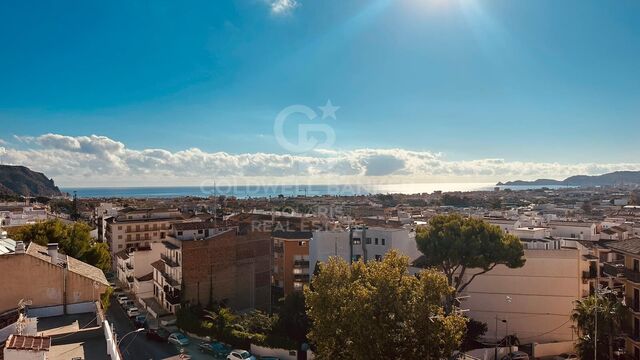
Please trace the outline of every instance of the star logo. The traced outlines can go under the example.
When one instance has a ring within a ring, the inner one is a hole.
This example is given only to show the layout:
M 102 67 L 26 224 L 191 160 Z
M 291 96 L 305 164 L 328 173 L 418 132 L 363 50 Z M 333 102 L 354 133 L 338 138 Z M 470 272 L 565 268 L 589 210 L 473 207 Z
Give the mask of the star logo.
M 330 117 L 330 118 L 335 119 L 336 119 L 336 115 L 334 114 L 341 108 L 338 106 L 334 106 L 331 102 L 331 100 L 327 100 L 327 102 L 325 106 L 321 106 L 317 107 L 323 112 L 322 118 L 323 120 Z

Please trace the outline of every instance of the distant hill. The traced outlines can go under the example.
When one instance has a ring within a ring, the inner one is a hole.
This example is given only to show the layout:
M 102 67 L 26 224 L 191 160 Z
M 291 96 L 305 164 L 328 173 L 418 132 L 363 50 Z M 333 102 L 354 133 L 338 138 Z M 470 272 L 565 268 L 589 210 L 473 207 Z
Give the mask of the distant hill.
M 0 195 L 41 196 L 47 197 L 58 196 L 62 196 L 61 192 L 52 179 L 47 178 L 43 173 L 35 172 L 23 166 L 0 165 Z
M 611 186 L 623 184 L 640 184 L 640 171 L 619 171 L 600 175 L 592 176 L 582 175 L 572 176 L 564 180 L 540 179 L 533 181 L 524 181 L 520 180 L 514 181 L 510 181 L 505 183 L 499 182 L 496 186 L 555 186 L 562 185 L 588 187 L 591 186 Z

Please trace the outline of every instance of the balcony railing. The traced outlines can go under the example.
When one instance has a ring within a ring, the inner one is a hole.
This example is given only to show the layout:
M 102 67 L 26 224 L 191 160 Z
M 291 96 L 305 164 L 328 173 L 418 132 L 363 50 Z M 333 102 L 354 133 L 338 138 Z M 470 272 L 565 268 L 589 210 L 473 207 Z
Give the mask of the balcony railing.
M 180 304 L 181 300 L 180 291 L 176 290 L 172 291 L 171 289 L 165 288 L 165 298 L 169 303 L 173 305 Z
M 603 264 L 603 275 L 613 277 L 624 277 L 625 275 L 625 267 L 623 262 L 608 262 Z
M 635 302 L 634 299 L 631 297 L 627 297 L 625 301 L 631 311 L 635 313 L 640 313 L 640 299 L 637 299 Z
M 178 267 L 180 266 L 179 262 L 164 254 L 161 254 L 161 258 L 168 266 L 173 267 Z
M 294 267 L 299 268 L 308 268 L 309 266 L 309 261 L 307 260 L 295 260 L 294 263 Z
M 308 282 L 309 280 L 309 274 L 295 274 L 294 277 L 294 281 L 299 282 Z

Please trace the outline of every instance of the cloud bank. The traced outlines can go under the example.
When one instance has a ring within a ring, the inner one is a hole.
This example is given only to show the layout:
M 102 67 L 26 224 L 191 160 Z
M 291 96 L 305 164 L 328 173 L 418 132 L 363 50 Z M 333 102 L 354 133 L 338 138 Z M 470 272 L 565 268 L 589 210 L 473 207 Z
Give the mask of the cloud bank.
M 162 149 L 131 150 L 123 143 L 107 137 L 95 135 L 74 137 L 57 134 L 46 134 L 36 137 L 15 137 L 14 145 L 6 143 L 4 154 L 0 153 L 4 163 L 28 166 L 34 170 L 43 172 L 62 186 L 98 186 L 199 185 L 203 180 L 218 179 L 227 179 L 238 182 L 260 179 L 274 183 L 291 181 L 321 183 L 341 181 L 371 182 L 382 181 L 405 182 L 492 182 L 502 180 L 549 178 L 561 179 L 576 174 L 599 174 L 620 170 L 640 170 L 640 163 L 623 163 L 601 164 L 591 163 L 571 164 L 506 161 L 502 159 L 482 159 L 458 161 L 447 160 L 441 154 L 427 151 L 411 151 L 403 149 L 360 149 L 344 151 L 320 150 L 301 155 L 261 153 L 232 154 L 225 152 L 207 152 L 194 148 L 173 152 Z
M 269 0 L 269 4 L 272 13 L 277 15 L 281 14 L 285 14 L 288 13 L 298 6 L 298 4 L 296 0 Z

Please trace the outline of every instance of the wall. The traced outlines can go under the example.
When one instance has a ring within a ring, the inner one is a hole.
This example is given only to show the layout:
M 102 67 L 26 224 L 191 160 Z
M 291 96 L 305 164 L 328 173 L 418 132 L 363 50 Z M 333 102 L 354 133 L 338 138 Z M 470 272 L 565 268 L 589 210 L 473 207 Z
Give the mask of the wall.
M 496 317 L 508 323 L 498 322 L 498 338 L 506 337 L 507 327 L 510 334 L 518 336 L 522 344 L 534 342 L 542 343 L 560 341 L 571 341 L 574 337 L 570 319 L 574 306 L 574 301 L 581 298 L 583 289 L 589 285 L 582 282 L 581 273 L 588 264 L 581 260 L 580 251 L 565 249 L 561 250 L 525 250 L 526 265 L 518 269 L 510 269 L 501 265 L 488 273 L 477 277 L 463 294 L 471 296 L 461 306 L 470 310 L 469 316 L 477 320 L 487 323 L 488 327 L 486 338 L 495 342 Z M 466 274 L 467 279 L 472 274 Z
M 67 303 L 75 303 L 92 301 L 98 298 L 100 292 L 104 290 L 104 285 L 95 290 L 92 280 L 30 255 L 24 254 L 0 255 L 0 274 L 3 274 L 3 288 L 0 294 L 0 313 L 16 308 L 19 299 L 32 300 L 32 308 L 53 306 L 63 304 L 63 274 L 66 270 Z
M 120 360 L 122 359 L 120 355 L 114 333 L 109 322 L 105 320 L 103 323 L 103 328 L 106 341 L 107 354 L 111 360 Z
M 272 357 L 276 357 L 283 360 L 297 360 L 297 352 L 293 351 L 293 356 L 291 350 L 281 349 L 274 349 L 255 345 L 251 344 L 250 350 L 251 354 L 260 356 L 265 357 L 269 356 Z M 315 358 L 313 354 L 310 350 L 307 353 L 307 359 L 311 360 Z
M 539 358 L 547 356 L 554 356 L 559 355 L 563 353 L 572 353 L 576 351 L 575 346 L 575 342 L 571 341 L 562 342 L 541 344 L 535 344 L 534 349 L 534 357 Z

